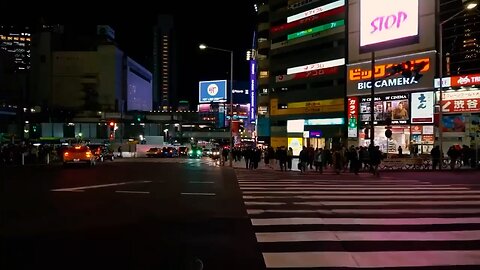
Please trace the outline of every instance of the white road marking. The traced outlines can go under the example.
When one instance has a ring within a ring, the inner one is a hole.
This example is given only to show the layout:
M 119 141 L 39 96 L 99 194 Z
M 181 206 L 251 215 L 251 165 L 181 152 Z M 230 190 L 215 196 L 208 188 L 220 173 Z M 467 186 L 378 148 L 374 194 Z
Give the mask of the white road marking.
M 455 208 L 457 209 L 358 209 L 352 208 L 354 209 L 334 209 L 330 210 L 326 209 L 308 210 L 279 210 L 273 209 L 269 210 L 257 209 L 248 209 L 247 213 L 252 215 L 257 214 L 273 213 L 280 214 L 296 214 L 305 213 L 328 214 L 355 214 L 359 215 L 372 214 L 380 215 L 395 214 L 480 214 L 480 209 L 474 209 L 470 208 L 462 209 Z
M 134 194 L 150 194 L 150 192 L 146 191 L 132 191 L 122 190 L 118 190 L 114 192 L 119 193 Z
M 189 181 L 190 184 L 214 184 L 214 182 L 212 181 Z
M 246 206 L 247 205 L 286 205 L 286 203 L 282 202 L 244 202 Z
M 384 195 L 371 195 L 367 196 L 353 195 L 347 195 L 331 196 L 327 195 L 323 196 L 314 195 L 292 196 L 284 197 L 286 196 L 272 196 L 250 195 L 244 195 L 243 198 L 247 200 L 250 199 L 271 199 L 284 200 L 285 198 L 292 199 L 321 199 L 325 200 L 336 199 L 342 199 L 347 200 L 352 199 L 461 199 L 480 200 L 480 195 L 397 195 L 399 196 L 391 195 L 386 196 Z
M 129 182 L 124 182 L 107 184 L 97 185 L 85 186 L 69 188 L 54 189 L 50 191 L 76 191 L 88 189 L 92 189 L 108 187 L 124 185 L 133 184 L 137 184 L 150 183 L 153 181 L 133 181 Z
M 387 218 L 389 219 L 381 218 L 279 218 L 257 219 L 251 219 L 252 225 L 257 226 L 280 225 L 306 225 L 310 224 L 333 225 L 422 225 L 445 224 L 469 224 L 471 223 L 480 225 L 480 218 L 476 217 L 469 217 L 465 218 Z
M 181 194 L 181 195 L 185 195 L 198 196 L 214 196 L 217 194 L 213 193 L 194 193 L 184 192 L 182 193 Z
M 453 251 L 392 251 L 384 252 L 380 251 L 370 252 L 290 252 L 268 253 L 263 253 L 263 255 L 267 268 L 302 268 L 325 267 L 340 267 L 363 268 L 412 267 L 443 266 L 480 265 L 480 253 L 478 250 L 462 251 L 451 250 Z
M 388 187 L 384 188 L 378 187 L 350 187 L 349 185 L 345 186 L 338 187 L 306 187 L 301 186 L 299 187 L 290 187 L 278 188 L 276 189 L 290 190 L 295 191 L 320 190 L 351 191 L 356 190 L 361 191 L 365 190 L 374 191 L 378 190 L 379 191 L 394 191 L 392 190 L 405 191 L 409 190 L 416 191 L 420 191 L 424 190 L 426 191 L 449 190 L 469 190 L 469 188 L 463 187 L 434 187 L 436 186 L 422 187 L 403 188 L 395 187 Z M 271 190 L 274 188 L 266 187 L 241 187 L 242 190 Z
M 297 205 L 301 205 L 322 206 L 357 206 L 361 205 L 366 206 L 372 206 L 395 205 L 480 205 L 480 201 L 476 200 L 474 201 L 323 201 L 301 202 L 296 202 L 292 204 Z
M 330 191 L 243 191 L 242 193 L 246 195 L 259 194 L 281 194 L 292 195 L 309 194 L 325 195 L 348 194 L 369 194 L 367 195 L 375 194 L 379 195 L 386 194 L 430 194 L 434 195 L 437 194 L 480 194 L 480 191 L 474 190 L 454 190 L 448 191 L 442 190 L 420 191 L 406 191 L 402 190 L 396 191 L 368 191 L 370 190 L 362 191 L 341 191 L 334 190 Z
M 461 241 L 480 240 L 480 230 L 472 230 L 470 231 L 449 231 L 427 232 L 413 232 L 377 231 L 373 232 L 367 231 L 363 231 L 359 232 L 355 231 L 312 231 L 290 232 L 257 233 L 256 234 L 257 242 L 297 242 L 320 241 Z

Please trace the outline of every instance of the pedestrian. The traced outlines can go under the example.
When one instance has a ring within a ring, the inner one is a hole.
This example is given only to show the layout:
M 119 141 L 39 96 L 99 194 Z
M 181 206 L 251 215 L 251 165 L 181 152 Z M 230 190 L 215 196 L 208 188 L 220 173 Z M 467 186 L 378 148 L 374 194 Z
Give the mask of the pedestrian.
M 302 172 L 300 173 L 304 173 L 306 170 L 308 159 L 308 154 L 307 149 L 304 145 L 303 148 L 300 152 L 299 154 L 299 158 L 298 169 Z
M 122 146 L 120 145 L 117 150 L 118 150 L 119 154 L 118 153 L 118 157 L 122 158 L 123 157 L 122 152 Z
M 398 151 L 399 157 L 402 157 L 403 151 L 402 146 L 401 148 L 401 144 L 398 148 Z
M 320 172 L 321 175 L 323 172 L 323 149 L 321 148 L 317 148 L 317 151 L 315 153 L 315 171 Z
M 291 171 L 292 167 L 293 151 L 293 150 L 290 146 L 287 152 L 287 163 L 288 171 Z
M 441 170 L 440 159 L 440 150 L 438 145 L 432 149 L 430 155 L 431 153 L 432 163 L 432 170 L 434 170 L 435 171 L 437 166 L 439 166 L 440 171 Z

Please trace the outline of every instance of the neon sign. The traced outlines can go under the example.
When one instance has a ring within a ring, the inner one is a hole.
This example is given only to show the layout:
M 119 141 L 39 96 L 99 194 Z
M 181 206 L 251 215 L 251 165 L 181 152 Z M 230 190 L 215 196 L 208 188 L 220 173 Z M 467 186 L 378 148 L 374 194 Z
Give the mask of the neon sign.
M 321 32 L 328 30 L 345 25 L 345 21 L 343 20 L 340 20 L 322 25 L 305 30 L 291 34 L 288 35 L 287 38 L 289 40 L 302 37 L 308 35 Z

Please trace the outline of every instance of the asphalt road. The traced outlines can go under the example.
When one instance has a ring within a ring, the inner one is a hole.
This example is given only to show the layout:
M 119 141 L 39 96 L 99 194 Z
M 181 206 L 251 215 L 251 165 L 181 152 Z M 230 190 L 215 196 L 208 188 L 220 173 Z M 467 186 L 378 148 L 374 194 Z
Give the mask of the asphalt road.
M 95 168 L 83 167 L 26 167 L 2 168 L 0 175 L 0 269 L 42 269 L 47 268 L 82 269 L 201 269 L 197 266 L 203 263 L 204 269 L 264 269 L 264 265 L 261 253 L 257 245 L 254 232 L 244 206 L 233 169 L 215 167 L 203 160 L 159 161 L 145 160 L 104 162 Z

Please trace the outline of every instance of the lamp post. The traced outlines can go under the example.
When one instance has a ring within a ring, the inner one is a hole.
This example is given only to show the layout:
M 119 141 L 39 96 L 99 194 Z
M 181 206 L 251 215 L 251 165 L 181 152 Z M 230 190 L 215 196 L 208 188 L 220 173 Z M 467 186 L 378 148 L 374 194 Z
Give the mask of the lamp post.
M 202 51 L 203 50 L 209 49 L 224 52 L 226 52 L 230 54 L 230 92 L 229 96 L 230 100 L 230 142 L 229 159 L 229 166 L 232 167 L 233 153 L 232 154 L 233 148 L 233 96 L 233 50 L 230 50 L 219 48 L 208 46 L 204 44 L 200 44 L 199 47 Z
M 441 157 L 442 161 L 443 159 L 443 118 L 443 110 L 442 106 L 443 96 L 443 25 L 448 22 L 455 18 L 459 15 L 463 13 L 467 10 L 471 10 L 477 6 L 477 1 L 470 1 L 465 4 L 465 8 L 439 23 L 439 70 L 439 122 L 438 126 L 439 132 L 439 145 Z M 437 0 L 438 10 L 438 14 L 440 14 L 440 0 Z M 440 167 L 441 170 L 441 164 Z

